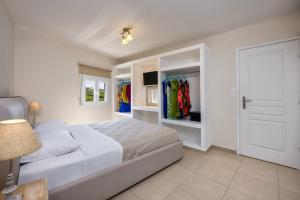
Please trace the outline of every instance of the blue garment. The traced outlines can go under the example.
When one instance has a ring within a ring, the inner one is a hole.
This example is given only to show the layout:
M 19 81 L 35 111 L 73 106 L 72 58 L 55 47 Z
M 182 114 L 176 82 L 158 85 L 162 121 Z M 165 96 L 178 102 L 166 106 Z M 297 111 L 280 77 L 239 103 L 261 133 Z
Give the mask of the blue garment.
M 162 88 L 163 86 L 162 90 L 163 94 L 163 112 L 164 118 L 168 118 L 167 113 L 167 109 L 168 111 L 167 106 L 167 92 L 166 87 L 166 83 L 165 79 L 162 83 Z
M 119 112 L 131 112 L 131 104 L 130 103 L 126 103 L 122 101 L 120 107 Z

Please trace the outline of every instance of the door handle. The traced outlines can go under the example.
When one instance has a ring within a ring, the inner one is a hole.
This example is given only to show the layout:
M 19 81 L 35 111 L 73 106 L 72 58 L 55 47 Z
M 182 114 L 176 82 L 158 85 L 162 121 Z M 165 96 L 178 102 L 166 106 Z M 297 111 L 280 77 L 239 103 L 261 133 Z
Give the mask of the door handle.
M 247 99 L 246 98 L 244 95 L 242 98 L 243 109 L 246 109 L 246 104 L 247 102 L 251 102 L 253 100 Z

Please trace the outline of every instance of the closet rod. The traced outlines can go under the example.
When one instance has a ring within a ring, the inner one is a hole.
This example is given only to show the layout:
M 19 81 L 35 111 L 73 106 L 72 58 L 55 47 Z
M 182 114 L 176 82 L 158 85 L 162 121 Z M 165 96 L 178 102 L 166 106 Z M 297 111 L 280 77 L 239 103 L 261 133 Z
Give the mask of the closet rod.
M 185 72 L 181 71 L 180 73 L 180 71 L 176 72 L 171 72 L 166 74 L 166 76 L 173 76 L 180 75 L 178 76 L 182 75 L 193 74 L 201 72 L 198 70 L 197 71 L 193 71 Z

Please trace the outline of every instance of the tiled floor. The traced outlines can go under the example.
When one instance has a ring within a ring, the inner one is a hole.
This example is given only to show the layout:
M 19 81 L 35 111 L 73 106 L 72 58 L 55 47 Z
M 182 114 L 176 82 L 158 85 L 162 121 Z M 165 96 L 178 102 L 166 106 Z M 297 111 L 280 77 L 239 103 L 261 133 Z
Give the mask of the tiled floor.
M 208 200 L 300 200 L 300 171 L 285 167 L 279 166 L 274 164 L 232 154 L 221 150 L 213 149 L 207 153 L 203 153 L 185 149 L 183 159 L 136 185 L 124 192 L 113 198 L 113 200 Z

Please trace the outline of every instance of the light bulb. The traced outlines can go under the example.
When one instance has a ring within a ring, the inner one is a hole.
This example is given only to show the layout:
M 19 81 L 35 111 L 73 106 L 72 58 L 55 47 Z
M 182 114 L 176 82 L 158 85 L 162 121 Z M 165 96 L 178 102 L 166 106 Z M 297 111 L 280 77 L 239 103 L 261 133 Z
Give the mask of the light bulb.
M 127 44 L 128 44 L 128 42 L 124 37 L 122 40 L 122 45 Z
M 131 34 L 132 33 L 128 33 L 128 34 L 126 38 L 127 41 L 129 41 L 133 40 L 133 38 Z

